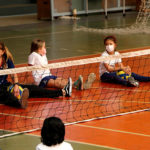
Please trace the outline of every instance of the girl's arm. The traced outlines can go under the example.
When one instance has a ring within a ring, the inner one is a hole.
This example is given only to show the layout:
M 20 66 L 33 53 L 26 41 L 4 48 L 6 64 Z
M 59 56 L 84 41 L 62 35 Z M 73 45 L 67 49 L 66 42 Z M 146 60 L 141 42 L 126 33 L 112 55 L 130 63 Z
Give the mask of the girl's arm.
M 124 66 L 123 63 L 118 63 L 118 65 L 119 65 L 121 69 L 119 70 L 123 70 L 125 73 L 130 74 L 131 74 L 131 70 L 130 66 Z
M 14 92 L 13 93 L 15 97 L 16 95 L 16 98 L 19 94 L 19 91 L 18 78 L 17 74 L 12 74 L 11 76 L 14 86 Z M 15 68 L 14 64 L 12 60 L 13 59 L 8 59 L 7 64 L 8 64 L 8 68 L 11 69 L 11 68 Z
M 16 98 L 19 94 L 19 91 L 18 78 L 17 74 L 12 74 L 14 75 L 11 75 L 14 85 L 14 96 L 16 96 Z
M 116 71 L 121 70 L 121 66 L 116 66 L 118 65 L 112 66 L 106 63 L 104 63 L 105 68 L 110 72 L 112 72 Z
M 109 72 L 117 71 L 122 70 L 128 74 L 131 74 L 131 70 L 129 66 L 124 66 L 123 63 L 118 63 L 117 65 L 113 66 L 110 65 L 106 63 L 104 63 L 104 65 Z

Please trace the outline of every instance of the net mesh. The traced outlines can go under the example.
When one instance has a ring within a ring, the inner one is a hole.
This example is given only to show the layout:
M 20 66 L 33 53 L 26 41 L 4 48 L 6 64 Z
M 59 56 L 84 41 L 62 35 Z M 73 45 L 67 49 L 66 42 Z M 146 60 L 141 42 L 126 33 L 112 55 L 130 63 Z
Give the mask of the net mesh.
M 13 69 L 9 69 L 0 71 L 0 75 L 17 73 L 19 77 L 19 82 L 25 84 L 33 84 L 33 79 L 31 71 L 39 69 L 44 69 L 49 68 L 54 75 L 67 79 L 69 77 L 71 77 L 73 81 L 77 80 L 79 75 L 82 75 L 85 81 L 90 73 L 92 72 L 96 74 L 96 80 L 93 84 L 91 88 L 86 90 L 80 91 L 76 89 L 73 89 L 72 96 L 67 98 L 66 97 L 50 98 L 41 98 L 28 98 L 28 107 L 25 109 L 20 109 L 0 104 L 0 127 L 1 131 L 0 133 L 0 137 L 4 137 L 3 134 L 12 135 L 8 132 L 20 133 L 21 132 L 28 132 L 36 130 L 41 128 L 44 119 L 51 116 L 55 116 L 59 117 L 64 121 L 66 125 L 69 124 L 92 120 L 94 119 L 110 117 L 120 115 L 147 110 L 149 110 L 150 106 L 150 94 L 149 83 L 141 82 L 139 87 L 127 87 L 122 85 L 109 83 L 104 83 L 100 82 L 99 75 L 99 67 L 100 63 L 106 60 L 122 57 L 124 64 L 130 66 L 133 72 L 142 75 L 146 76 L 150 76 L 150 49 L 146 49 L 146 50 L 124 53 L 121 54 L 121 56 L 111 57 L 113 56 L 103 58 L 101 57 L 94 57 L 83 59 L 68 61 L 57 63 L 51 63 L 46 66 L 21 67 Z
M 141 0 L 141 4 L 139 10 L 139 12 L 136 19 L 136 24 L 139 24 L 143 26 L 146 26 L 149 20 L 150 14 L 150 0 Z
M 150 0 L 141 0 L 139 10 L 136 18 L 135 23 L 127 27 L 123 28 L 112 28 L 100 29 L 88 27 L 82 26 L 76 27 L 75 26 L 74 31 L 80 31 L 96 33 L 104 34 L 108 33 L 107 34 L 135 34 L 140 33 L 149 34 L 150 32 L 149 22 L 150 16 Z

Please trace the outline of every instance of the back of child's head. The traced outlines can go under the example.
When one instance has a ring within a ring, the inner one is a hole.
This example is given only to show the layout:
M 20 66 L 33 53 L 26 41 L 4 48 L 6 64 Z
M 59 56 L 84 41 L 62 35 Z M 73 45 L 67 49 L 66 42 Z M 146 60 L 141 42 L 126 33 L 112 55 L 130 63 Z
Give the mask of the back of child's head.
M 31 46 L 30 53 L 37 51 L 38 51 L 38 49 L 42 48 L 42 47 L 45 42 L 45 41 L 38 39 L 36 39 L 32 41 Z
M 117 40 L 115 36 L 107 36 L 104 40 L 104 45 L 106 45 L 106 41 L 108 40 L 112 40 L 116 45 L 117 41 Z
M 43 126 L 41 132 L 41 140 L 44 145 L 49 146 L 50 146 L 62 143 L 64 140 L 65 132 L 65 128 L 64 123 L 61 121 L 62 120 L 56 117 L 48 117 L 50 118 L 46 118 L 44 121 Z

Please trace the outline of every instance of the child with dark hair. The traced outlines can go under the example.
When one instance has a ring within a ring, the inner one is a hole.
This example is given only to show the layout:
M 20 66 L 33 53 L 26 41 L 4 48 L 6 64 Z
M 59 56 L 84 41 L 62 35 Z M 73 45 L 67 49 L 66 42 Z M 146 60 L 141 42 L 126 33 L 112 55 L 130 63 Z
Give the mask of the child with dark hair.
M 43 143 L 38 144 L 36 148 L 36 150 L 73 150 L 72 146 L 69 143 L 65 142 L 64 143 L 65 130 L 65 126 L 61 119 L 60 119 L 56 117 L 49 117 L 44 120 L 43 126 L 41 130 L 41 142 Z
M 100 72 L 100 77 L 102 82 L 108 82 L 117 83 L 128 86 L 133 86 L 138 87 L 139 85 L 139 81 L 141 82 L 150 81 L 150 77 L 148 77 L 142 76 L 132 72 L 130 66 L 127 66 L 123 65 L 121 57 L 119 58 L 115 58 L 110 60 L 106 60 L 101 63 L 100 62 L 99 74 Z M 102 54 L 101 57 L 114 56 L 119 56 L 120 54 L 117 50 L 116 52 L 117 45 L 117 41 L 115 37 L 113 36 L 107 36 L 104 40 L 105 50 Z M 118 75 L 118 71 L 119 73 L 120 71 L 124 73 L 128 78 L 126 79 L 122 78 L 121 75 Z

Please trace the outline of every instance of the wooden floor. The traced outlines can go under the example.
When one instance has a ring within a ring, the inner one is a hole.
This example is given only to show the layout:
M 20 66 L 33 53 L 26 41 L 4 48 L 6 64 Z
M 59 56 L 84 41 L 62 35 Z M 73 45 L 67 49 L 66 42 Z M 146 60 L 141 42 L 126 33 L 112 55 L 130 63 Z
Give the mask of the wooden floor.
M 75 77 L 77 79 L 78 75 L 82 73 L 85 80 L 90 72 L 94 72 L 97 76 L 96 80 L 90 89 L 81 91 L 74 89 L 71 98 L 66 98 L 60 97 L 56 99 L 44 98 L 30 98 L 29 101 L 28 108 L 24 110 L 22 109 L 11 108 L 8 106 L 0 105 L 2 111 L 1 114 L 1 119 L 0 128 L 11 131 L 16 131 L 18 132 L 28 130 L 41 128 L 43 121 L 46 117 L 53 116 L 57 116 L 61 118 L 65 123 L 69 123 L 73 122 L 86 120 L 95 118 L 93 121 L 80 123 L 66 126 L 66 140 L 73 142 L 85 144 L 95 146 L 107 148 L 122 149 L 149 149 L 150 145 L 148 141 L 150 140 L 149 121 L 150 112 L 149 111 L 150 105 L 149 82 L 140 83 L 140 87 L 126 87 L 122 85 L 115 84 L 109 83 L 101 83 L 99 80 L 98 68 L 99 64 L 95 63 L 94 64 L 74 67 L 63 68 L 51 70 L 53 74 L 59 76 L 66 78 L 70 75 L 75 81 Z M 149 64 L 150 61 L 142 61 L 146 57 L 141 57 L 140 65 L 145 66 L 141 63 L 146 63 L 147 73 L 150 69 Z M 137 58 L 124 59 L 124 63 L 133 61 L 137 62 Z M 40 136 L 40 131 L 36 131 L 31 133 L 31 134 Z M 137 64 L 136 63 L 132 63 L 133 70 L 139 70 L 136 68 Z M 78 58 L 70 58 L 65 60 L 81 59 L 80 57 Z M 93 56 L 86 56 L 82 58 L 87 58 L 94 57 Z M 140 111 L 133 114 L 131 114 L 135 111 Z M 31 79 L 29 75 L 25 77 Z M 76 72 L 76 76 L 74 76 L 74 71 Z M 97 119 L 100 118 L 107 117 L 104 119 Z M 23 78 L 19 78 L 20 80 L 25 79 Z M 112 118 L 112 115 L 117 116 Z M 24 75 L 18 74 L 22 77 Z M 147 55 L 146 59 L 149 57 Z M 147 111 L 143 110 L 147 109 Z
M 8 106 L 0 105 L 1 112 L 0 113 L 0 128 L 11 131 L 16 131 L 27 130 L 35 128 L 40 128 L 43 122 L 44 118 L 48 116 L 49 114 L 59 116 L 66 122 L 74 121 L 84 119 L 95 116 L 110 116 L 113 112 L 115 115 L 121 112 L 125 113 L 129 111 L 141 110 L 149 108 L 149 87 L 150 83 L 140 83 L 140 88 L 134 88 L 132 87 L 128 88 L 120 85 L 104 83 L 99 82 L 98 75 L 97 78 L 91 89 L 81 92 L 74 89 L 72 97 L 67 99 L 63 98 L 55 99 L 29 99 L 29 107 L 25 110 L 12 108 Z M 77 32 L 79 33 L 73 32 L 73 28 L 77 26 L 96 27 L 102 28 L 123 27 L 131 25 L 136 17 L 135 12 L 132 16 L 129 11 L 124 19 L 121 14 L 110 14 L 108 20 L 106 20 L 100 15 L 84 17 L 75 22 L 68 20 L 56 20 L 52 22 L 40 22 L 36 20 L 36 16 L 34 16 L 24 19 L 20 17 L 16 18 L 8 18 L 8 20 L 2 19 L 0 31 L 1 31 L 0 38 L 8 47 L 13 54 L 16 64 L 26 64 L 28 55 L 29 54 L 31 41 L 35 38 L 40 38 L 45 40 L 47 44 L 47 53 L 48 59 L 52 60 L 50 62 L 55 62 L 69 60 L 63 57 L 70 57 L 72 60 L 77 58 L 86 58 L 82 55 L 89 55 L 92 57 L 99 56 L 100 52 L 104 50 L 103 39 L 108 35 L 93 33 Z M 66 140 L 70 142 L 73 146 L 74 150 L 86 150 L 115 149 L 145 150 L 150 149 L 149 119 L 150 115 L 149 111 L 145 111 L 131 114 L 96 120 L 93 121 L 66 126 Z M 0 149 L 5 150 L 18 150 L 35 149 L 35 147 L 40 141 L 40 130 L 26 135 L 21 135 L 0 139 Z M 127 52 L 126 49 L 138 48 L 133 51 L 141 49 L 149 48 L 149 34 L 129 34 L 127 35 L 116 35 L 118 42 L 118 49 Z M 80 73 L 84 75 L 84 80 L 86 80 L 89 72 L 85 69 L 85 72 L 81 72 L 80 68 L 76 75 L 70 74 L 74 81 Z M 143 69 L 137 69 L 137 63 L 135 63 L 134 71 L 139 74 Z M 145 67 L 146 74 L 143 75 L 149 75 L 149 67 Z M 98 72 L 98 64 L 96 68 L 92 67 L 97 75 Z M 63 77 L 67 78 L 69 74 L 68 73 Z M 149 66 L 149 61 L 145 63 Z M 52 71 L 55 75 L 56 70 Z M 71 112 L 68 113 L 69 107 Z M 133 65 L 130 61 L 129 65 Z M 60 60 L 59 58 L 64 58 Z

